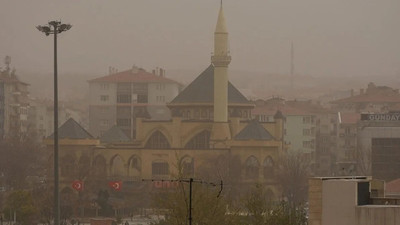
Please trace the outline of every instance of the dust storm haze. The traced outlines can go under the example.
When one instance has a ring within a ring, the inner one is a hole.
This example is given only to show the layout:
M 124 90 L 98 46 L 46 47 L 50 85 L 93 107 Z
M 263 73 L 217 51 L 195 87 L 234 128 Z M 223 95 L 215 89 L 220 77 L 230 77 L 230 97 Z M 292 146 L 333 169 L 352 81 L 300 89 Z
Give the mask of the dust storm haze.
M 122 71 L 136 65 L 149 71 L 157 66 L 167 70 L 167 75 L 185 84 L 189 82 L 209 64 L 213 43 L 213 34 L 219 1 L 215 0 L 188 1 L 170 0 L 161 1 L 151 0 L 146 1 L 130 0 L 111 1 L 105 0 L 65 1 L 39 0 L 33 1 L 9 0 L 0 0 L 0 59 L 9 55 L 20 79 L 31 84 L 30 92 L 51 97 L 51 77 L 53 65 L 53 45 L 51 37 L 46 37 L 36 30 L 35 26 L 44 24 L 51 20 L 59 20 L 73 25 L 71 30 L 59 36 L 58 61 L 61 85 L 74 84 L 69 86 L 85 90 L 87 86 L 86 80 L 108 74 L 108 67 L 112 66 Z M 307 0 L 284 0 L 256 1 L 226 0 L 223 3 L 228 26 L 232 59 L 230 67 L 230 79 L 249 96 L 256 95 L 260 97 L 276 94 L 285 95 L 284 89 L 289 85 L 290 61 L 290 45 L 294 45 L 295 83 L 297 88 L 329 84 L 332 79 L 337 89 L 365 86 L 366 82 L 372 81 L 382 84 L 390 83 L 398 85 L 400 70 L 400 30 L 397 23 L 400 19 L 400 2 L 396 0 L 341 0 L 329 1 Z M 49 90 L 45 91 L 41 84 L 49 82 Z M 69 93 L 61 89 L 61 98 L 65 98 Z M 253 93 L 258 89 L 266 88 L 270 91 Z M 319 94 L 323 94 L 321 90 L 314 90 Z

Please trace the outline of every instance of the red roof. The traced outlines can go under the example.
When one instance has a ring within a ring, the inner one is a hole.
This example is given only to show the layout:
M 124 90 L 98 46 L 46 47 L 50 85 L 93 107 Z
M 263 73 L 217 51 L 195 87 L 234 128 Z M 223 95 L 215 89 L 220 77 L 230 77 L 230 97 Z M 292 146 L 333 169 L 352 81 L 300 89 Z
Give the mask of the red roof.
M 126 82 L 145 83 L 155 82 L 166 83 L 178 83 L 176 81 L 147 72 L 141 69 L 140 69 L 135 73 L 134 73 L 130 70 L 124 71 L 94 79 L 87 81 L 90 82 Z
M 371 93 L 367 93 L 349 97 L 341 99 L 331 102 L 335 104 L 346 103 L 385 103 L 383 102 L 393 103 L 400 102 L 400 94 L 399 94 L 395 92 L 388 92 L 378 91 L 380 92 Z
M 252 114 L 257 115 L 275 115 L 275 114 L 279 109 L 281 111 L 283 115 L 314 115 L 315 113 L 302 109 L 289 106 L 285 105 L 277 106 L 267 106 L 263 105 L 265 106 L 257 106 L 252 110 Z
M 391 194 L 395 193 L 400 194 L 400 178 L 395 180 L 394 180 L 387 183 L 386 184 L 386 193 L 393 193 Z
M 359 113 L 349 112 L 345 112 L 347 113 L 340 112 L 341 123 L 344 124 L 355 124 L 361 119 L 361 115 Z

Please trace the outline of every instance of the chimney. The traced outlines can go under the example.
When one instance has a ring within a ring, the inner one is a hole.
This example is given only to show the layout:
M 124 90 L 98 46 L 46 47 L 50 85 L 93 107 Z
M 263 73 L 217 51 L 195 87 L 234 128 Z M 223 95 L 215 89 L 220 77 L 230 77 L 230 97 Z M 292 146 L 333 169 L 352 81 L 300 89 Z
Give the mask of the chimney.
M 360 90 L 360 95 L 363 95 L 364 93 L 364 89 L 362 87 Z
M 164 77 L 164 71 L 161 67 L 160 69 L 160 73 L 159 76 L 162 77 Z
M 139 72 L 139 68 L 137 66 L 133 65 L 132 68 L 132 73 L 135 74 Z
M 156 75 L 156 72 L 154 68 L 152 71 L 153 76 L 154 75 Z
M 351 97 L 355 96 L 354 95 L 354 89 L 351 89 L 350 93 L 351 91 Z

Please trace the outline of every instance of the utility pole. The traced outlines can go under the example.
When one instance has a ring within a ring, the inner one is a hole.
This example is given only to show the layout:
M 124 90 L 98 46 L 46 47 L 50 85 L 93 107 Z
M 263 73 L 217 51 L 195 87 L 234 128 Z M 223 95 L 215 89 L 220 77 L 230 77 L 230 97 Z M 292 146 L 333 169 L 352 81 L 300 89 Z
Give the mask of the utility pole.
M 57 34 L 64 32 L 68 30 L 72 27 L 70 24 L 63 24 L 59 21 L 50 21 L 47 25 L 41 26 L 37 26 L 36 28 L 47 36 L 53 33 L 54 37 L 54 131 L 53 135 L 54 141 L 54 225 L 60 225 L 60 207 L 59 186 L 59 171 L 58 142 L 58 85 L 57 62 Z
M 221 180 L 219 184 L 208 182 L 198 179 L 199 180 L 192 178 L 184 178 L 182 179 L 175 179 L 169 180 L 165 179 L 142 179 L 142 181 L 148 181 L 155 182 L 153 181 L 170 182 L 184 182 L 189 183 L 189 215 L 188 219 L 189 225 L 192 225 L 193 218 L 192 217 L 192 197 L 193 183 L 197 183 L 206 184 L 213 186 L 220 186 L 220 190 L 217 196 L 217 198 L 219 197 L 222 192 L 223 188 L 223 181 Z

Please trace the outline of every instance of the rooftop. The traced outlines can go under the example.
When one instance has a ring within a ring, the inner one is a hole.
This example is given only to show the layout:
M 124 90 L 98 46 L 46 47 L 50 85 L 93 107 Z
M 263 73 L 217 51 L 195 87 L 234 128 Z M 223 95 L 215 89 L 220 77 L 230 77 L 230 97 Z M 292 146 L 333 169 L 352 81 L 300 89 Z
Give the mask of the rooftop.
M 143 69 L 131 69 L 125 71 L 119 72 L 98 78 L 93 79 L 88 81 L 89 83 L 94 82 L 121 82 L 121 83 L 125 82 L 142 83 L 153 83 L 151 82 L 160 83 L 179 83 L 175 81 L 164 76 L 155 75 L 155 74 L 147 72 Z
M 170 104 L 193 103 L 214 103 L 214 67 L 212 64 L 205 70 L 194 80 L 179 94 L 172 100 Z M 228 86 L 228 104 L 251 104 L 240 92 L 238 89 L 236 89 L 229 81 Z

